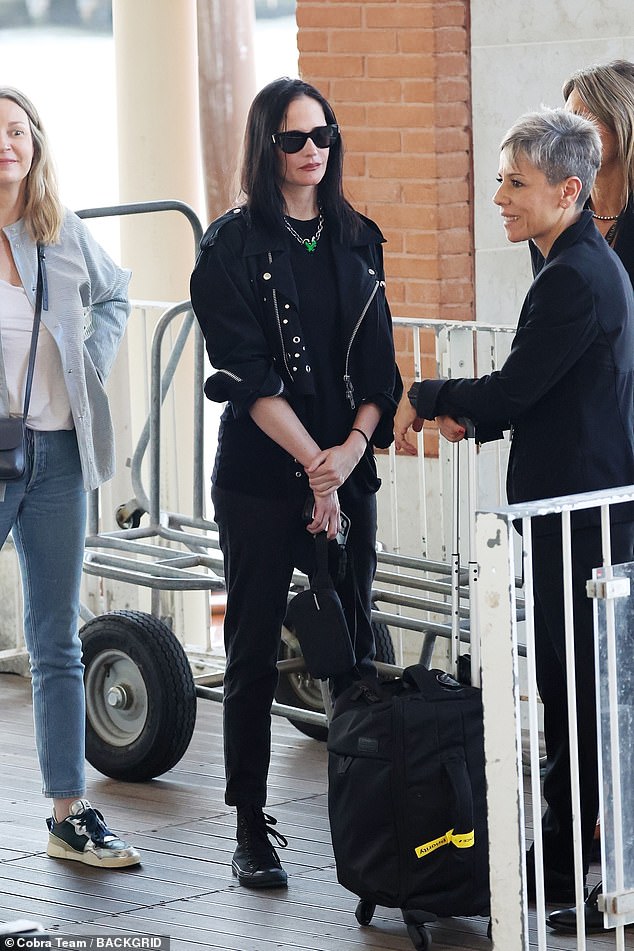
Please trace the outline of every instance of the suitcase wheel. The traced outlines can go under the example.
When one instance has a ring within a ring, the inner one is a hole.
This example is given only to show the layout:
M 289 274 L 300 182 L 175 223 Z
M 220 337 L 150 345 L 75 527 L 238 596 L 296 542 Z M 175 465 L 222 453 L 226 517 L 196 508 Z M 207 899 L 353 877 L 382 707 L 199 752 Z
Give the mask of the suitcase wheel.
M 407 924 L 407 928 L 408 934 L 413 944 L 416 951 L 427 951 L 430 947 L 432 943 L 432 939 L 431 935 L 424 925 Z
M 358 923 L 362 926 L 369 925 L 371 921 L 377 905 L 369 901 L 361 899 L 358 903 L 355 912 L 355 916 Z

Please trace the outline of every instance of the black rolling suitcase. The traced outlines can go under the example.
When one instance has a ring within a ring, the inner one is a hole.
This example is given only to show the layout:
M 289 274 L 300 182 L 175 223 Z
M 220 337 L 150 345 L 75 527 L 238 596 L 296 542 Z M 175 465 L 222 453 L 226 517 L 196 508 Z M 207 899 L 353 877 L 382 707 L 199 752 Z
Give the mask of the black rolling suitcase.
M 459 682 L 447 673 L 418 664 L 405 669 L 401 678 L 381 684 L 359 681 L 338 698 L 329 727 L 329 816 L 339 883 L 360 897 L 355 916 L 361 925 L 369 924 L 377 905 L 401 909 L 410 936 L 418 951 L 428 948 L 432 940 L 424 924 L 440 917 L 489 915 L 488 846 L 481 690 Z M 469 656 L 458 658 L 459 629 L 459 445 L 454 446 L 453 493 L 452 618 L 455 623 L 451 647 L 453 669 L 457 672 L 468 667 Z M 469 574 L 475 570 L 474 521 L 477 476 L 474 439 L 467 442 L 470 535 Z M 479 677 L 479 643 L 476 636 L 470 646 L 475 675 Z M 475 622 L 476 606 L 471 604 L 471 622 Z M 468 434 L 473 435 L 472 425 L 466 420 Z
M 416 665 L 405 669 L 402 678 L 378 686 L 364 681 L 356 683 L 338 698 L 329 729 L 329 815 L 339 883 L 360 897 L 356 913 L 359 924 L 368 924 L 377 905 L 401 909 L 416 949 L 427 949 L 431 940 L 424 924 L 440 917 L 489 915 L 488 853 L 482 716 L 480 690 L 459 683 L 448 674 Z

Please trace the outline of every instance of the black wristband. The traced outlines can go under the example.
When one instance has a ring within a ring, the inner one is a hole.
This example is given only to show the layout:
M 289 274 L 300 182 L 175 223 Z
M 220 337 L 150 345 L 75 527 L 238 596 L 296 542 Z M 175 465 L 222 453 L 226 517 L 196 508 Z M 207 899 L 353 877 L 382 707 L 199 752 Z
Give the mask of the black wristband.
M 408 391 L 407 395 L 410 402 L 413 407 L 417 410 L 417 402 L 421 384 L 419 380 L 418 382 L 413 383 Z

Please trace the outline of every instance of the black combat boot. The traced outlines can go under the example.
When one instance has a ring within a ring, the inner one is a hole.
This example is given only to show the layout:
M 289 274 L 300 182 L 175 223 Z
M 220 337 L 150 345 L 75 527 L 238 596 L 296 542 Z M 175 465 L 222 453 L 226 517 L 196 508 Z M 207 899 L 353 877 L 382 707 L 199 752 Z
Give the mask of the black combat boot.
M 276 851 L 269 840 L 270 835 L 281 848 L 286 847 L 287 839 L 272 827 L 276 824 L 276 819 L 263 813 L 259 807 L 249 806 L 237 808 L 237 847 L 232 858 L 232 870 L 241 885 L 266 888 L 287 886 L 287 875 L 282 867 Z

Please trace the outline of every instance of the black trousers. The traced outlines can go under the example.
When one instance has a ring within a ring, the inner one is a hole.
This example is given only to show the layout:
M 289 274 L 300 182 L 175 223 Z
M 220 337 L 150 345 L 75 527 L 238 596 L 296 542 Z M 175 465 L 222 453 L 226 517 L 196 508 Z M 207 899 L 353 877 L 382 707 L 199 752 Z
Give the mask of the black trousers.
M 292 573 L 295 567 L 311 575 L 314 562 L 314 542 L 300 519 L 305 498 L 274 500 L 256 498 L 213 487 L 212 496 L 224 560 L 227 601 L 224 628 L 226 659 L 223 712 L 226 781 L 225 802 L 235 806 L 265 806 L 271 741 L 271 709 L 278 678 L 276 665 Z M 373 673 L 374 641 L 371 623 L 371 590 L 376 568 L 376 497 L 371 494 L 341 505 L 351 521 L 347 547 L 349 561 L 354 561 L 354 571 L 349 570 L 337 588 L 355 646 L 357 665 L 362 672 Z
M 567 704 L 561 535 L 557 534 L 533 537 L 533 559 L 535 606 L 535 640 L 538 689 L 544 705 L 544 726 L 547 760 L 544 782 L 544 796 L 547 806 L 542 821 L 545 867 L 567 874 L 573 875 L 572 813 Z M 582 843 L 584 873 L 588 870 L 589 858 L 599 806 L 593 618 L 593 603 L 586 593 L 586 581 L 592 578 L 592 569 L 602 564 L 600 529 L 595 527 L 572 530 L 573 595 Z M 625 522 L 611 525 L 612 564 L 634 561 L 634 524 Z

